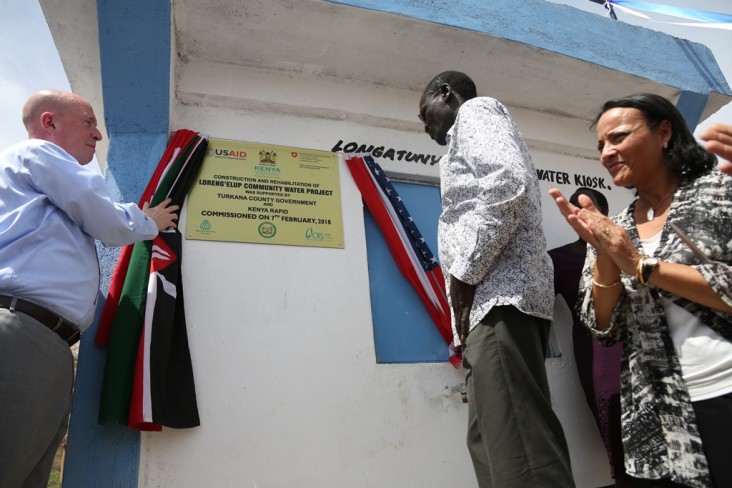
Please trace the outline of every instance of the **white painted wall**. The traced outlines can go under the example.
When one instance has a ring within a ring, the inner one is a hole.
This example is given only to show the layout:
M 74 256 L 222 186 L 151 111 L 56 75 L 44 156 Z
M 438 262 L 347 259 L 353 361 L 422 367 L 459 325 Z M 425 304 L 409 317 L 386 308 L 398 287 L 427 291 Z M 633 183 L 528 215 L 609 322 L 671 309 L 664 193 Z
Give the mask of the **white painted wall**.
M 381 365 L 375 363 L 361 197 L 345 165 L 340 168 L 345 250 L 186 240 L 183 267 L 189 335 L 202 425 L 198 429 L 142 434 L 140 487 L 185 487 L 322 488 L 476 486 L 465 443 L 467 407 L 457 395 L 445 395 L 445 389 L 462 381 L 462 372 L 447 364 Z M 171 129 L 189 128 L 220 138 L 329 150 L 339 140 L 379 144 L 439 155 L 443 150 L 428 139 L 416 117 L 419 93 L 299 73 L 272 72 L 208 63 L 176 66 L 176 96 Z M 564 361 L 547 362 L 553 389 L 562 396 L 554 401 L 567 430 L 580 487 L 610 483 L 601 442 L 580 392 L 571 356 Z M 516 110 L 514 115 L 532 147 L 537 168 L 604 176 L 604 171 L 592 157 L 594 140 L 585 123 Z M 574 240 L 565 223 L 546 196 L 544 223 L 551 247 Z M 398 173 L 421 172 L 426 179 L 436 178 L 437 169 L 382 160 L 383 167 Z M 621 190 L 608 192 L 614 211 L 622 206 Z M 561 333 L 562 350 L 571 355 L 571 334 Z M 554 185 L 543 181 L 543 191 Z

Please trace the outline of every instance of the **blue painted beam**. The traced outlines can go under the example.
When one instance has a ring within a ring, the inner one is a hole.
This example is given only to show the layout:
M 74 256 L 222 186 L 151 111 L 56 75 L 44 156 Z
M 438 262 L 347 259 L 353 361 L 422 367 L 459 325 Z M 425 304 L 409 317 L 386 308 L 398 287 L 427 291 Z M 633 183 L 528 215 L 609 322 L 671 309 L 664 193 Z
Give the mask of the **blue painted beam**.
M 325 0 L 335 3 L 398 15 L 511 40 L 650 80 L 686 91 L 701 93 L 716 92 L 732 96 L 732 92 L 711 51 L 705 46 L 652 30 L 617 21 L 567 6 L 539 0 L 490 0 Z

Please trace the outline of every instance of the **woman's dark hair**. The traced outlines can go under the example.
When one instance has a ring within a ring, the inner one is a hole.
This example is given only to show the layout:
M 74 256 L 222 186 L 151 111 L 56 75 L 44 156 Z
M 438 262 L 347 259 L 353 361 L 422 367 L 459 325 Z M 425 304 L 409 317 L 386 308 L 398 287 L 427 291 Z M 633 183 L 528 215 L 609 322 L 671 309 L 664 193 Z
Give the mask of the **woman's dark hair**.
M 426 95 L 431 95 L 437 93 L 442 85 L 446 83 L 455 91 L 461 95 L 466 101 L 477 96 L 476 86 L 472 79 L 465 73 L 456 71 L 444 71 L 433 78 L 428 84 L 423 93 Z
M 716 166 L 717 160 L 715 156 L 704 149 L 694 138 L 683 117 L 676 107 L 667 99 L 658 95 L 647 93 L 641 93 L 607 101 L 593 121 L 590 127 L 594 129 L 602 115 L 607 111 L 613 108 L 635 108 L 642 112 L 651 130 L 656 130 L 663 120 L 667 120 L 672 124 L 672 134 L 665 152 L 667 162 L 672 171 L 683 177 L 695 178 L 709 171 Z

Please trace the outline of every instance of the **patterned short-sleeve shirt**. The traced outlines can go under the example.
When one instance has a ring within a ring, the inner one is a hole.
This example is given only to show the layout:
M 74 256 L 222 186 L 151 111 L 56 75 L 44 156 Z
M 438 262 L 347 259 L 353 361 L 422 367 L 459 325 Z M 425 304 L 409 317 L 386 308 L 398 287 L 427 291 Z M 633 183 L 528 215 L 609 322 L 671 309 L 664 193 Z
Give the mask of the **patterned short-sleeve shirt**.
M 512 305 L 527 314 L 551 320 L 553 308 L 553 272 L 542 227 L 541 199 L 537 175 L 527 147 L 518 129 L 504 106 L 493 98 L 479 97 L 465 102 L 459 109 L 454 125 L 448 132 L 448 153 L 440 159 L 442 211 L 438 228 L 438 242 L 441 265 L 446 274 L 449 297 L 449 276 L 477 286 L 470 318 L 471 329 L 481 321 L 494 305 Z

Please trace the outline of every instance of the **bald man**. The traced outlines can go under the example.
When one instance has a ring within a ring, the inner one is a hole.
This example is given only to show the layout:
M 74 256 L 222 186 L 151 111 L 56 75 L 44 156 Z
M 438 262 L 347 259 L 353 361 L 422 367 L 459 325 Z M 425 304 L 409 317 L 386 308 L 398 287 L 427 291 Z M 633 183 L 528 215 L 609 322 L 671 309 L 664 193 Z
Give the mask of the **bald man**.
M 107 246 L 120 246 L 155 237 L 160 230 L 175 226 L 177 207 L 166 201 L 155 207 L 115 203 L 109 198 L 102 176 L 85 166 L 93 159 L 96 143 L 102 138 L 93 109 L 85 99 L 71 93 L 45 89 L 31 96 L 23 107 L 23 119 L 29 138 L 0 152 L 0 487 L 46 487 L 54 456 L 67 430 L 73 383 L 73 359 L 70 348 L 90 325 L 94 316 L 100 276 L 95 239 Z

